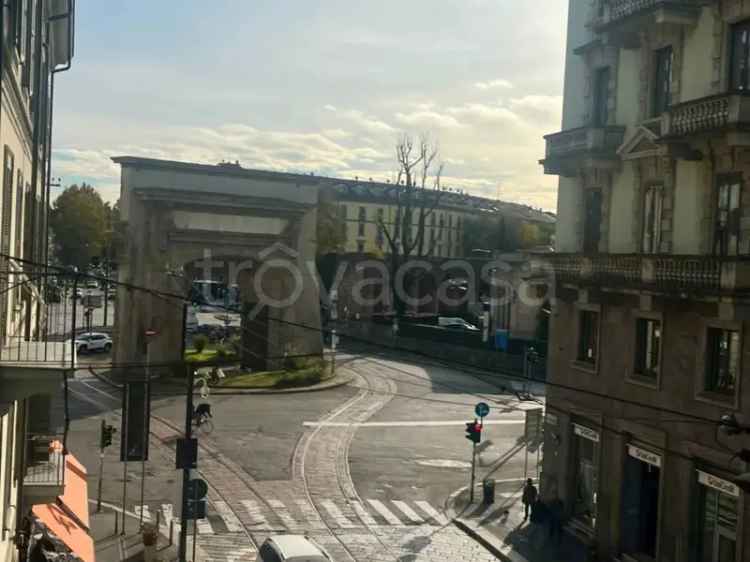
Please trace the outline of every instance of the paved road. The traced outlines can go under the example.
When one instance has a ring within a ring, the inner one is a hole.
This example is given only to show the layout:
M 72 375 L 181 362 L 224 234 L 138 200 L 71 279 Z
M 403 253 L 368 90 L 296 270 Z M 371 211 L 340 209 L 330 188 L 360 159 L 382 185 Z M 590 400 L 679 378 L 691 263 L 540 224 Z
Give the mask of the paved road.
M 337 561 L 402 560 L 494 560 L 488 552 L 448 522 L 442 509 L 448 495 L 468 482 L 469 441 L 465 440 L 463 422 L 470 417 L 475 402 L 481 398 L 494 406 L 485 431 L 493 443 L 481 455 L 480 471 L 505 480 L 498 491 L 508 498 L 516 494 L 523 476 L 522 409 L 528 406 L 508 394 L 500 394 L 496 386 L 451 369 L 408 360 L 374 356 L 341 357 L 339 363 L 356 374 L 353 385 L 318 393 L 265 396 L 214 396 L 210 398 L 216 415 L 214 433 L 202 437 L 198 471 L 210 484 L 209 518 L 199 525 L 198 558 L 221 560 L 254 560 L 255 546 L 275 532 L 306 532 L 319 540 Z M 174 441 L 178 435 L 185 400 L 176 388 L 158 388 L 152 408 L 152 458 L 146 465 L 145 500 L 140 499 L 140 463 L 129 464 L 126 510 L 154 520 L 158 512 L 163 522 L 176 515 L 180 477 L 174 469 Z M 96 435 L 101 414 L 117 424 L 118 391 L 82 372 L 71 385 L 74 416 L 72 447 L 90 469 L 90 490 L 93 498 L 97 474 Z M 116 442 L 105 464 L 105 502 L 119 505 L 122 495 L 122 465 L 115 460 Z

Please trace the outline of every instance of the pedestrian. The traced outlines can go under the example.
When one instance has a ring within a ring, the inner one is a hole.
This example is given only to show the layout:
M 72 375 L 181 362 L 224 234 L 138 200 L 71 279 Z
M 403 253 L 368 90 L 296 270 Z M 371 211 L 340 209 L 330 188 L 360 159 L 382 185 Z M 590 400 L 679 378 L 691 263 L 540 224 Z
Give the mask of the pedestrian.
M 535 503 L 538 497 L 538 492 L 536 487 L 535 487 L 531 478 L 528 478 L 523 490 L 522 498 L 522 502 L 524 506 L 524 522 L 528 519 L 531 506 Z
M 528 537 L 529 542 L 532 548 L 539 550 L 544 546 L 546 537 L 545 528 L 549 515 L 547 507 L 538 496 L 531 505 L 530 526 Z
M 564 509 L 563 502 L 555 493 L 549 503 L 549 525 L 550 523 L 549 535 L 554 545 L 559 546 L 562 534 L 562 525 Z

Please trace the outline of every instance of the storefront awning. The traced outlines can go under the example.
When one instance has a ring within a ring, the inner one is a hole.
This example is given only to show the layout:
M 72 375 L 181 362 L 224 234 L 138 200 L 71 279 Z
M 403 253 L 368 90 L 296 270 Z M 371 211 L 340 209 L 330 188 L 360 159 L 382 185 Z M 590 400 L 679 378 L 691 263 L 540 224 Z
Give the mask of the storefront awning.
M 35 505 L 32 510 L 36 520 L 38 530 L 46 531 L 47 536 L 54 542 L 62 542 L 75 559 L 79 559 L 83 562 L 95 562 L 94 547 L 93 539 L 86 530 L 58 505 L 54 504 Z
M 94 547 L 93 540 L 88 531 L 89 522 L 88 503 L 88 498 L 85 467 L 70 453 L 65 456 L 65 487 L 64 494 L 58 497 L 56 503 L 34 505 L 32 512 L 41 531 L 45 532 L 54 542 L 61 542 L 71 553 L 73 557 L 84 562 L 95 562 Z

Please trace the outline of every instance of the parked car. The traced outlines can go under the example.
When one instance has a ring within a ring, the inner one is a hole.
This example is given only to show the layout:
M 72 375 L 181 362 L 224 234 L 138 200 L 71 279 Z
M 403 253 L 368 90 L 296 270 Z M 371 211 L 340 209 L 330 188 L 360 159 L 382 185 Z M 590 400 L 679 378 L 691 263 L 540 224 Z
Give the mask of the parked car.
M 80 289 L 76 289 L 75 291 L 71 293 L 71 300 L 78 300 L 82 299 L 83 295 L 83 291 Z
M 109 352 L 112 347 L 112 338 L 107 334 L 90 332 L 76 337 L 75 344 L 78 354 L 81 354 L 97 352 Z
M 309 538 L 303 535 L 273 535 L 265 540 L 258 551 L 257 562 L 330 562 L 332 559 L 324 549 Z
M 444 328 L 455 330 L 469 331 L 474 332 L 478 332 L 479 328 L 463 319 L 459 317 L 438 317 L 438 325 Z

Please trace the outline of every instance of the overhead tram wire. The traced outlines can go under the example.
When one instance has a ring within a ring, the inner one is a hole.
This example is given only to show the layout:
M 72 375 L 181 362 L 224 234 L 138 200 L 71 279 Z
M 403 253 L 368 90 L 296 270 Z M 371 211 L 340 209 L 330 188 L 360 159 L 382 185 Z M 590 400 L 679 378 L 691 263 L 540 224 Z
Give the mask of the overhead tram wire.
M 481 376 L 492 376 L 497 374 L 520 381 L 529 381 L 546 386 L 590 395 L 597 398 L 611 400 L 630 405 L 714 424 L 720 422 L 708 418 L 672 409 L 639 402 L 624 398 L 612 396 L 591 390 L 578 388 L 560 383 L 531 379 L 522 376 L 505 370 L 491 371 L 483 371 L 474 365 L 456 360 L 435 359 L 420 351 L 396 347 L 373 342 L 340 332 L 339 336 L 371 346 L 425 357 L 434 363 L 480 371 Z M 171 305 L 180 306 L 189 300 L 185 295 L 163 291 L 119 281 L 111 281 L 112 284 L 136 291 L 141 291 L 162 298 Z M 269 316 L 267 320 L 322 333 L 327 333 L 331 331 L 320 328 Z M 82 273 L 72 273 L 61 266 L 46 266 L 64 272 L 69 276 L 75 275 L 85 278 L 110 281 L 103 277 Z M 45 266 L 44 264 L 11 256 L 0 252 L 0 258 L 12 259 L 22 263 L 37 266 Z M 231 311 L 229 307 L 218 304 L 214 308 Z

